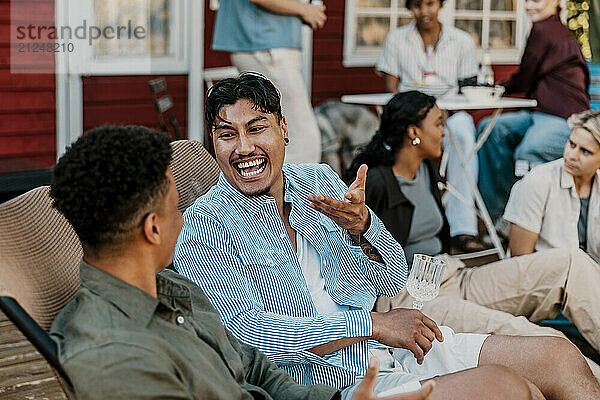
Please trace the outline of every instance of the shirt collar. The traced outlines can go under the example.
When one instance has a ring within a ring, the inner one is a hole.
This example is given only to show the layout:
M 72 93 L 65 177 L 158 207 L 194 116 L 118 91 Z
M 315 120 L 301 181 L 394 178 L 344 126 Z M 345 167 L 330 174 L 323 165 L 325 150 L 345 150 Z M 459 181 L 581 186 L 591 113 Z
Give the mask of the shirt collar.
M 253 215 L 257 215 L 266 204 L 274 203 L 274 198 L 268 195 L 254 196 L 249 196 L 242 193 L 234 187 L 231 184 L 221 171 L 217 185 L 221 190 L 237 203 L 242 205 L 246 209 Z M 284 201 L 288 202 L 292 202 L 293 192 L 295 190 L 295 186 L 285 173 L 286 166 L 285 163 L 283 168 L 284 188 Z
M 410 29 L 411 33 L 409 38 L 417 45 L 421 52 L 425 53 L 424 44 L 422 38 L 419 33 L 416 27 L 416 22 L 412 21 L 410 24 L 411 28 Z M 440 23 L 441 27 L 440 38 L 438 42 L 435 50 L 439 49 L 440 45 L 444 44 L 448 41 L 452 39 L 449 30 L 444 26 L 446 24 Z
M 191 300 L 189 290 L 165 277 L 157 274 L 157 287 L 158 299 L 138 288 L 129 284 L 124 281 L 81 260 L 80 265 L 80 277 L 82 286 L 109 302 L 131 319 L 140 322 L 143 326 L 147 326 L 160 303 L 174 310 L 179 306 L 191 312 Z
M 564 168 L 564 159 L 561 165 L 561 178 L 560 180 L 561 188 L 566 189 L 570 189 L 575 187 L 574 182 L 572 175 L 567 172 Z
M 564 168 L 564 159 L 561 159 L 562 161 L 560 168 L 561 172 L 560 184 L 562 189 L 571 189 L 574 191 L 576 190 L 575 187 L 573 176 L 567 172 Z M 596 181 L 600 183 L 600 169 L 596 171 Z

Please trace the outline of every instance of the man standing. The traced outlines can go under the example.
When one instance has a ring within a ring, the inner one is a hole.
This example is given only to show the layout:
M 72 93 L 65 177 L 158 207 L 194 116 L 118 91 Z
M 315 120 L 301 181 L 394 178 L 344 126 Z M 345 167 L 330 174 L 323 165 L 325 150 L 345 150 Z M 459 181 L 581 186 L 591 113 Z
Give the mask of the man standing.
M 325 6 L 308 4 L 298 0 L 221 0 L 217 14 L 212 49 L 230 52 L 232 64 L 241 72 L 248 71 L 258 72 L 271 79 L 282 92 L 282 106 L 292 133 L 286 159 L 287 163 L 312 162 L 321 162 L 321 147 L 320 134 L 301 71 L 302 63 L 302 22 L 308 25 L 314 30 L 322 28 L 326 21 Z
M 51 328 L 51 335 L 58 344 L 59 359 L 73 384 L 68 388 L 72 398 L 87 399 L 323 399 L 340 398 L 335 388 L 323 386 L 301 387 L 256 349 L 239 342 L 223 326 L 216 312 L 202 291 L 194 283 L 171 271 L 163 270 L 172 260 L 175 242 L 181 227 L 181 213 L 177 210 L 178 194 L 169 166 L 171 151 L 168 137 L 142 127 L 102 127 L 87 133 L 68 149 L 55 168 L 51 192 L 55 207 L 68 219 L 82 242 L 84 254 L 80 267 L 81 289 L 56 318 Z M 365 382 L 356 393 L 355 400 L 374 400 L 373 386 L 377 369 L 376 363 L 370 365 Z M 418 392 L 391 397 L 386 400 L 425 400 L 433 386 L 428 385 Z
M 474 81 L 479 69 L 475 45 L 469 34 L 452 26 L 442 25 L 437 18 L 445 0 L 406 0 L 406 7 L 413 13 L 414 21 L 390 32 L 386 40 L 383 51 L 376 67 L 379 72 L 383 74 L 385 90 L 396 94 L 403 83 L 408 88 L 427 79 L 426 74 L 432 74 L 433 83 L 449 85 L 455 87 L 467 81 Z M 447 179 L 454 182 L 454 177 L 461 176 L 455 183 L 456 189 L 470 204 L 466 204 L 460 199 L 451 193 L 445 209 L 452 239 L 452 246 L 463 252 L 483 251 L 486 247 L 478 240 L 477 217 L 473 203 L 474 195 L 473 190 L 463 172 L 460 158 L 455 145 L 459 147 L 463 155 L 468 155 L 474 149 L 476 132 L 472 117 L 465 112 L 458 112 L 449 117 L 446 123 L 457 141 L 453 144 L 449 135 L 444 136 L 444 148 L 448 155 Z M 478 160 L 474 156 L 466 165 L 469 173 L 477 182 L 478 170 Z
M 377 295 L 394 296 L 405 284 L 407 268 L 403 252 L 377 217 L 365 205 L 366 166 L 361 167 L 353 184 L 348 188 L 328 166 L 311 164 L 283 165 L 288 132 L 281 110 L 279 94 L 271 82 L 258 75 L 244 74 L 238 78 L 223 80 L 212 88 L 207 99 L 205 117 L 222 174 L 217 185 L 185 212 L 183 228 L 176 247 L 175 267 L 202 287 L 232 333 L 244 342 L 258 347 L 301 384 L 325 383 L 343 389 L 342 398 L 349 398 L 367 367 L 368 353 L 375 353 L 386 370 L 379 375 L 375 390 L 379 393 L 391 389 L 405 392 L 418 388 L 420 381 L 434 377 L 437 382 L 432 398 L 515 398 L 544 395 L 553 398 L 600 396 L 600 390 L 583 358 L 574 346 L 562 338 L 511 337 L 453 333 L 449 328 L 439 328 L 436 323 L 417 310 L 398 309 L 383 313 L 370 313 Z M 531 389 L 521 392 L 524 378 Z

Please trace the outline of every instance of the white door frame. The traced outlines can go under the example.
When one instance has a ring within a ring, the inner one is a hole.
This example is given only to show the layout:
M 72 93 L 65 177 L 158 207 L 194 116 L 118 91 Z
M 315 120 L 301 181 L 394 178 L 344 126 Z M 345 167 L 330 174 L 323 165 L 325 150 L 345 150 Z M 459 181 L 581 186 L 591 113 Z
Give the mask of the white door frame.
M 74 63 L 68 52 L 61 53 L 56 52 L 56 150 L 57 158 L 61 156 L 69 145 L 79 137 L 83 131 L 83 99 L 82 74 L 69 63 Z M 193 23 L 199 21 L 204 21 L 204 0 L 189 0 L 190 15 L 186 16 L 186 22 L 188 31 L 187 49 L 187 65 L 184 71 L 167 71 L 168 74 L 179 73 L 188 74 L 188 92 L 187 131 L 189 139 L 203 141 L 204 136 L 203 115 L 203 65 L 204 24 Z M 56 27 L 69 26 L 69 17 L 68 0 L 55 0 L 55 23 Z M 161 74 L 161 71 L 152 71 L 152 74 Z

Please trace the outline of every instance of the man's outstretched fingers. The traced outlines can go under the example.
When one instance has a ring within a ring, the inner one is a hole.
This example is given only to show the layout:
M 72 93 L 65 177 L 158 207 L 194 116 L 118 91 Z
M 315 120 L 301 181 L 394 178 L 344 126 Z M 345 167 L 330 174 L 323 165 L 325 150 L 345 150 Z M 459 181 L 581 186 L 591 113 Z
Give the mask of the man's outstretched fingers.
M 308 198 L 312 203 L 319 204 L 341 211 L 349 213 L 353 212 L 352 211 L 352 206 L 346 202 L 342 201 L 326 196 L 322 195 L 318 195 L 315 199 Z
M 310 207 L 322 213 L 331 218 L 340 218 L 350 220 L 352 217 L 351 213 L 331 206 L 325 203 L 316 201 L 309 204 Z
M 362 164 L 359 168 L 357 172 L 357 179 L 358 187 L 360 187 L 364 189 L 366 185 L 366 179 L 367 175 L 368 167 L 366 164 Z
M 353 204 L 360 204 L 364 203 L 365 199 L 365 194 L 364 190 L 357 189 L 353 189 L 348 191 L 345 195 L 345 199 L 349 202 Z
M 362 188 L 364 191 L 366 184 L 366 179 L 368 168 L 367 164 L 362 164 L 358 169 L 356 178 L 349 187 L 350 190 L 357 188 Z

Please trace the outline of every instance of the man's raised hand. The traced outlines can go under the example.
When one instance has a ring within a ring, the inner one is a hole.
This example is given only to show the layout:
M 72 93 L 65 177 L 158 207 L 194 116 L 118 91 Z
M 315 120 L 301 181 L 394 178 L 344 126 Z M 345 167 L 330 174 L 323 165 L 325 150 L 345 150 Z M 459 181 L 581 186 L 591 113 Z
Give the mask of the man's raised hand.
M 314 209 L 319 211 L 333 220 L 338 225 L 348 231 L 350 235 L 356 236 L 360 235 L 366 231 L 370 224 L 370 214 L 365 204 L 365 189 L 367 172 L 368 168 L 364 163 L 358 170 L 356 179 L 350 186 L 345 194 L 343 202 L 321 194 L 315 195 L 309 195 L 308 198 L 311 202 L 310 206 Z

